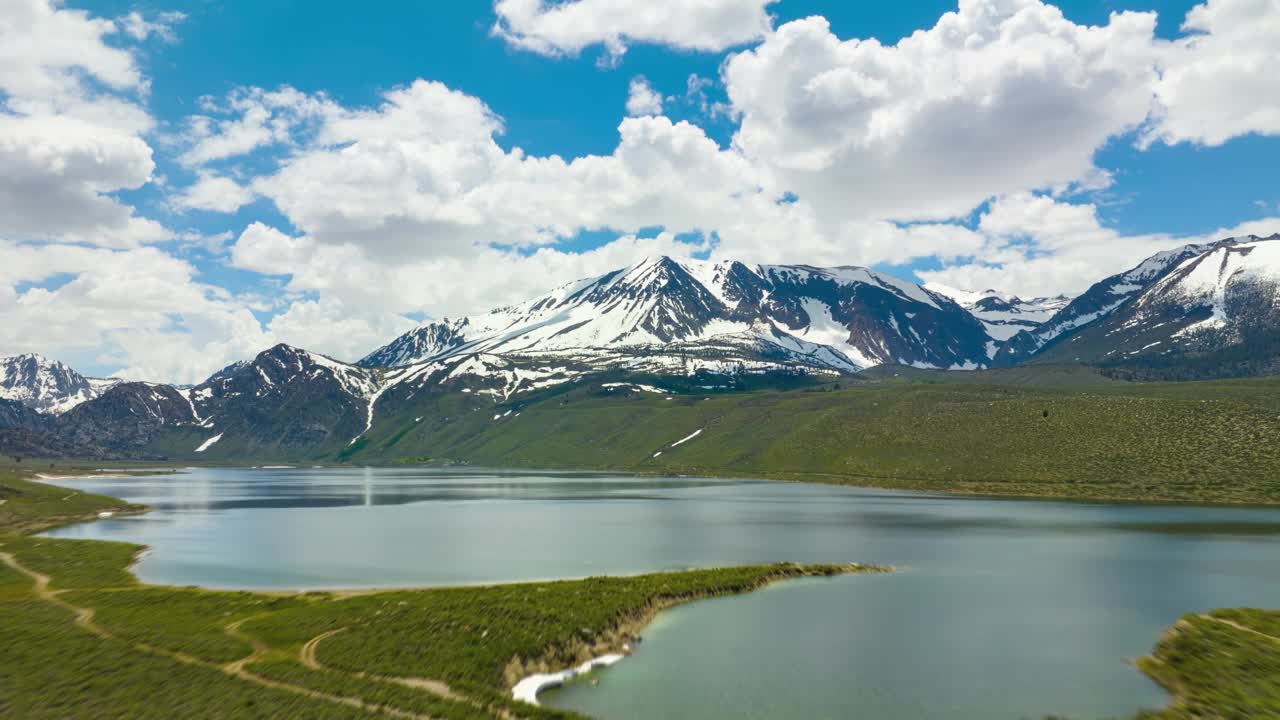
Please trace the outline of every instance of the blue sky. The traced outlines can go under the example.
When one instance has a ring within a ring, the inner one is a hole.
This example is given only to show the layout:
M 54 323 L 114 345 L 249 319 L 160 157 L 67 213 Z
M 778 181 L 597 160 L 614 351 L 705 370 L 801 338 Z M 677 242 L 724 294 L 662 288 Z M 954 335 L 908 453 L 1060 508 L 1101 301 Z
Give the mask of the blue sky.
M 574 58 L 550 58 L 511 49 L 489 33 L 496 16 L 488 3 L 400 3 L 393 9 L 363 14 L 351 12 L 349 4 L 329 1 L 301 2 L 226 3 L 198 0 L 153 5 L 186 13 L 177 44 L 150 47 L 148 67 L 153 89 L 152 109 L 162 122 L 178 123 L 193 111 L 194 100 L 204 95 L 222 95 L 236 87 L 290 85 L 306 92 L 324 92 L 349 105 L 376 105 L 382 92 L 420 77 L 438 81 L 482 99 L 507 122 L 499 143 L 539 155 L 559 154 L 566 157 L 610 153 L 617 143 L 617 127 L 631 78 L 639 73 L 665 94 L 683 94 L 690 73 L 714 80 L 725 54 L 677 51 L 657 46 L 632 47 L 619 67 L 601 69 L 597 61 L 603 52 L 599 47 Z M 1280 203 L 1280 187 L 1269 177 L 1280 164 L 1280 142 L 1255 136 L 1212 149 L 1188 144 L 1138 151 L 1132 133 L 1119 136 L 1100 150 L 1099 164 L 1119 171 L 1104 216 L 1108 225 L 1126 233 L 1161 232 L 1195 235 L 1265 215 L 1256 201 Z M 932 25 L 942 13 L 955 9 L 955 1 L 930 0 L 908 3 L 852 3 L 815 0 L 786 0 L 770 7 L 777 23 L 822 14 L 840 37 L 874 37 L 888 43 Z M 1173 37 L 1194 0 L 1130 2 L 1081 0 L 1057 3 L 1067 17 L 1082 24 L 1104 24 L 1111 12 L 1126 10 L 1157 11 L 1160 36 Z M 735 126 L 730 120 L 706 121 L 692 108 L 673 106 L 670 116 L 697 120 L 717 142 L 727 146 Z M 73 2 L 108 18 L 138 8 L 135 2 Z M 210 230 L 224 223 L 214 220 L 204 227 Z
M 190 380 L 269 341 L 287 340 L 350 359 L 421 319 L 476 312 L 654 252 L 755 261 L 869 265 L 916 280 L 971 287 L 993 285 L 1024 295 L 1075 292 L 1156 250 L 1228 231 L 1264 231 L 1280 213 L 1280 119 L 1279 53 L 1264 40 L 1280 13 L 1269 0 L 1024 0 L 852 3 L 827 0 L 719 0 L 715 18 L 689 17 L 679 2 L 653 2 L 649 19 L 612 0 L 384 4 L 368 9 L 325 0 L 234 3 L 211 0 L 2 1 L 40 21 L 74 15 L 82 37 L 49 38 L 48 48 L 31 47 L 28 81 L 0 73 L 1 120 L 42 122 L 17 142 L 93 153 L 108 181 L 55 173 L 31 183 L 61 183 L 84 204 L 84 219 L 70 203 L 50 212 L 9 197 L 21 219 L 0 228 L 0 250 L 25 259 L 0 284 L 12 291 L 14 324 L 33 330 L 1 351 L 36 350 L 68 359 L 90 371 Z M 109 302 L 101 299 L 114 269 L 153 287 Z M 227 148 L 258 112 L 272 136 Z M 96 314 L 92 332 L 75 332 L 78 318 L 117 302 L 120 312 Z M 94 105 L 108 100 L 142 117 L 119 120 Z M 661 97 L 659 105 L 634 105 L 637 86 Z M 47 118 L 74 118 L 75 130 L 54 128 Z

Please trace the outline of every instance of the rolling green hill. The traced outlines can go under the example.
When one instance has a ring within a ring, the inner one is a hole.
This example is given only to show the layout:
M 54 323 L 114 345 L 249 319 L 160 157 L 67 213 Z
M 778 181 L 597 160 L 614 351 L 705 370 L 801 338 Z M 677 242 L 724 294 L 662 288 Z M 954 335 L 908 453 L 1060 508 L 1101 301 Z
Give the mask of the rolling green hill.
M 373 463 L 400 461 L 460 462 L 492 466 L 744 475 L 965 493 L 1110 499 L 1280 503 L 1280 379 L 1138 384 L 1111 381 L 1091 370 L 1056 369 L 1050 380 L 1071 385 L 1044 385 L 1045 376 L 1020 368 L 979 374 L 916 373 L 816 386 L 804 390 L 669 394 L 591 384 L 498 400 L 469 393 L 438 391 L 398 407 L 379 406 L 373 429 L 342 451 L 317 458 L 271 458 L 279 460 Z M 192 438 L 170 438 L 170 449 L 190 447 Z

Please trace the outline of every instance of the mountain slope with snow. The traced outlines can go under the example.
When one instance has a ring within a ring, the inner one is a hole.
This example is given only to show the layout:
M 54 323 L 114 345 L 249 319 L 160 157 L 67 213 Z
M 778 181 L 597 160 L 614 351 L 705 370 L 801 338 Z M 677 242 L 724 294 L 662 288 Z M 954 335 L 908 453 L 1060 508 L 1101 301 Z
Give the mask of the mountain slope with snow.
M 430 323 L 390 342 L 355 365 L 281 344 L 229 366 L 193 388 L 138 382 L 101 383 L 35 355 L 4 359 L 0 423 L 22 452 L 55 447 L 64 455 L 79 447 L 83 457 L 346 459 L 385 452 L 405 437 L 453 437 L 458 428 L 512 422 L 529 402 L 570 403 L 574 397 L 657 395 L 679 402 L 698 396 L 755 389 L 838 388 L 842 377 L 882 363 L 938 368 L 973 368 L 993 364 L 1083 363 L 1135 377 L 1173 379 L 1280 374 L 1280 236 L 1236 238 L 1159 253 L 1131 270 L 1107 278 L 1077 298 L 1021 298 L 992 291 L 970 293 L 937 286 L 923 287 L 863 268 L 681 262 L 659 257 L 601 276 L 572 283 L 533 300 L 473 317 Z
M 134 450 L 160 441 L 173 455 L 188 457 L 200 447 L 204 456 L 246 454 L 257 452 L 310 453 L 324 447 L 343 448 L 369 428 L 374 403 L 383 386 L 382 374 L 286 345 L 278 345 L 259 354 L 253 360 L 235 363 L 196 387 L 180 388 L 168 385 L 138 382 L 123 382 L 52 420 L 48 431 L 63 442 L 92 447 Z M 220 437 L 218 443 L 208 443 L 212 437 Z
M 996 366 L 1011 366 L 1025 361 L 1059 338 L 1063 338 L 1092 323 L 1106 317 L 1149 288 L 1173 268 L 1220 243 L 1187 244 L 1175 249 L 1154 254 L 1132 269 L 1109 277 L 1095 284 L 1056 313 L 1037 328 L 1019 332 L 1009 338 L 1000 349 L 995 358 Z M 1235 243 L 1238 239 L 1226 239 L 1222 243 Z
M 123 382 L 112 387 L 98 397 L 79 405 L 55 419 L 55 434 L 67 442 L 89 446 L 100 446 L 116 448 L 139 448 L 149 443 L 167 429 L 189 425 L 195 423 L 195 415 L 187 399 L 180 390 L 168 385 L 142 382 Z
M 1280 369 L 1276 353 L 1280 338 L 1280 234 L 1268 238 L 1246 237 L 1229 239 L 1196 248 L 1200 252 L 1188 253 L 1156 275 L 1141 292 L 1090 325 L 1050 346 L 1037 356 L 1038 360 L 1082 362 L 1101 365 L 1166 367 L 1182 366 L 1189 376 L 1212 375 L 1259 374 L 1269 368 Z
M 281 344 L 262 352 L 251 361 L 230 366 L 200 385 L 183 392 L 193 411 L 194 424 L 199 426 L 188 452 L 203 447 L 202 454 L 208 456 L 255 452 L 271 449 L 286 453 L 322 447 L 344 448 L 363 433 L 371 420 L 372 408 L 383 385 L 380 373 L 340 362 L 323 355 Z
M 1002 343 L 1021 331 L 1034 331 L 1069 304 L 1073 298 L 1064 295 L 1026 299 L 1010 294 L 991 289 L 980 292 L 963 291 L 935 283 L 929 283 L 922 287 L 950 297 L 981 321 L 990 337 L 998 343 Z
M 361 366 L 390 368 L 472 354 L 542 360 L 546 365 L 656 372 L 787 370 L 811 373 L 844 374 L 887 362 L 932 367 L 977 367 L 986 362 L 989 338 L 980 322 L 948 297 L 884 274 L 859 267 L 821 268 L 806 266 L 748 266 L 738 262 L 707 263 L 659 257 L 598 277 L 572 283 L 533 300 L 473 317 L 429 323 L 400 337 L 360 361 Z
M 51 428 L 53 424 L 53 418 L 49 416 L 38 412 L 17 401 L 0 398 L 0 429 L 16 428 L 35 431 L 45 431 Z
M 0 358 L 0 399 L 17 401 L 38 412 L 55 415 L 63 413 L 82 403 L 97 397 L 120 381 L 86 377 L 60 362 L 31 353 Z

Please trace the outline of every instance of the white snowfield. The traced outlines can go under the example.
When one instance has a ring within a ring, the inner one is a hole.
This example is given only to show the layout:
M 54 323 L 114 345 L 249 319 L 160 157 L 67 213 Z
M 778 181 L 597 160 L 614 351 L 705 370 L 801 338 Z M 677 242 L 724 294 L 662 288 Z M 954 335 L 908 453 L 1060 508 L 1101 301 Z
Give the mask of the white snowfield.
M 689 435 L 677 441 L 670 446 L 671 448 L 677 447 L 699 436 L 703 431 L 702 427 Z
M 200 446 L 195 449 L 195 452 L 200 453 L 204 452 L 222 439 L 224 433 L 220 433 L 203 442 Z
M 536 674 L 528 676 L 517 683 L 512 690 L 512 695 L 514 699 L 538 706 L 537 697 L 540 692 L 546 689 L 559 686 L 580 675 L 588 673 L 595 669 L 608 667 L 627 657 L 622 654 L 608 654 L 586 662 L 579 666 L 556 673 Z
M 636 383 L 603 383 L 602 387 L 610 389 L 621 388 L 632 389 L 655 394 L 665 394 L 666 391 L 651 385 Z
M 1230 238 L 1214 243 L 1191 244 L 1154 254 L 1132 269 L 1106 279 L 1094 286 L 1086 296 L 1094 295 L 1095 303 L 1090 310 L 1075 306 L 1074 300 L 1032 332 L 1036 346 L 1041 347 L 1054 339 L 1108 315 L 1130 300 L 1148 291 L 1155 279 L 1165 276 L 1164 282 L 1177 273 L 1170 271 L 1180 265 L 1194 262 L 1201 256 L 1217 247 L 1252 244 L 1260 241 L 1275 244 L 1280 235 L 1269 238 L 1250 236 Z
M 734 311 L 742 306 L 741 287 L 806 287 L 817 293 L 830 293 L 829 288 L 867 286 L 920 311 L 906 313 L 912 319 L 922 311 L 936 315 L 944 305 L 956 311 L 944 296 L 895 277 L 864 268 L 756 265 L 752 267 L 730 262 L 704 262 L 657 257 L 608 274 L 571 283 L 533 300 L 469 317 L 429 323 L 401 337 L 364 359 L 370 364 L 397 367 L 467 355 L 538 357 L 551 366 L 553 359 L 613 367 L 632 359 L 646 370 L 717 370 L 716 363 L 695 356 L 728 358 L 721 365 L 731 367 L 749 358 L 778 357 L 818 371 L 851 372 L 882 363 L 900 361 L 884 344 L 853 342 L 853 332 L 833 318 L 843 311 L 829 298 L 807 297 L 800 299 L 808 323 L 795 328 L 791 323 L 807 321 L 770 306 L 768 291 L 754 301 L 756 310 L 735 317 Z M 894 324 L 892 329 L 906 342 L 920 346 L 923 339 L 910 328 Z M 779 367 L 779 361 L 759 365 Z
M 0 398 L 19 402 L 39 412 L 55 415 L 60 415 L 87 401 L 95 398 L 121 381 L 117 379 L 105 379 L 85 377 L 63 363 L 33 354 L 23 354 L 0 358 Z
M 1256 241 L 1218 247 L 1211 252 L 1183 262 L 1171 273 L 1156 284 L 1140 301 L 1144 305 L 1172 299 L 1178 301 L 1185 309 L 1208 308 L 1213 312 L 1210 317 L 1181 329 L 1176 335 L 1186 335 L 1203 329 L 1223 327 L 1229 320 L 1227 296 L 1232 290 L 1245 285 L 1259 288 L 1260 284 L 1269 284 L 1274 303 L 1280 296 L 1280 239 Z
M 988 334 L 994 341 L 1003 342 L 1022 330 L 1033 330 L 1067 306 L 1071 300 L 1069 296 L 1039 297 L 1027 299 L 990 289 L 982 292 L 959 290 L 937 283 L 927 283 L 924 288 L 951 298 L 982 322 Z M 999 309 L 990 309 L 993 304 Z

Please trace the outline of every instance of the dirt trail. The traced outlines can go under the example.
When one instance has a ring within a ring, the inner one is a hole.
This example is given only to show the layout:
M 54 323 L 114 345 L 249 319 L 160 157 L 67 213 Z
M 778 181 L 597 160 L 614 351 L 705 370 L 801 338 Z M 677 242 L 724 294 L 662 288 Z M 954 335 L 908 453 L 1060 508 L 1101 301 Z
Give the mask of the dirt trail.
M 0 561 L 33 580 L 33 593 L 41 600 L 72 612 L 75 624 L 102 639 L 120 642 L 137 651 L 165 657 L 186 664 L 216 669 L 238 679 L 261 686 L 285 691 L 315 699 L 352 707 L 369 713 L 408 720 L 438 720 L 429 716 L 367 703 L 360 699 L 333 695 L 260 677 L 249 672 L 244 668 L 250 663 L 262 657 L 269 651 L 268 647 L 255 639 L 240 632 L 239 627 L 247 618 L 227 626 L 225 630 L 228 634 L 248 642 L 253 648 L 253 653 L 245 658 L 225 665 L 218 665 L 189 655 L 139 643 L 129 643 L 94 622 L 94 609 L 78 607 L 60 598 L 55 591 L 50 590 L 50 577 L 21 565 L 12 554 L 0 552 Z
M 359 678 L 396 684 L 428 692 L 444 698 L 457 701 L 470 702 L 470 699 L 455 692 L 444 681 L 428 678 L 381 676 L 363 672 L 350 673 Z M 346 630 L 345 626 L 321 634 L 309 640 L 300 648 L 299 661 L 311 670 L 333 670 L 320 663 L 317 657 L 317 649 L 321 642 Z
M 1280 637 L 1270 635 L 1228 619 L 1202 613 L 1199 617 L 1215 622 L 1226 625 L 1240 631 L 1261 637 L 1276 643 L 1280 643 Z
M 328 631 L 317 636 L 306 642 L 301 649 L 299 655 L 299 659 L 302 664 L 308 668 L 314 670 L 325 670 L 327 669 L 319 663 L 316 657 L 316 650 L 319 644 L 326 639 L 344 631 L 346 627 L 341 627 L 334 630 Z
M 472 700 L 455 692 L 443 681 L 428 678 L 373 676 L 377 680 L 403 685 L 412 688 L 426 691 L 451 700 L 467 702 L 472 702 Z
M 0 560 L 16 571 L 32 579 L 34 593 L 40 599 L 72 612 L 74 616 L 76 625 L 101 638 L 114 640 L 114 636 L 105 629 L 93 622 L 94 610 L 90 608 L 83 608 L 75 606 L 60 598 L 57 593 L 49 589 L 51 577 L 22 566 L 12 554 L 0 552 Z
M 251 681 L 257 676 L 250 676 L 245 669 L 248 665 L 264 658 L 269 651 L 269 647 L 256 638 L 245 634 L 240 631 L 240 626 L 252 618 L 243 618 L 224 627 L 224 633 L 235 639 L 250 645 L 252 650 L 250 655 L 222 666 L 223 670 L 228 673 Z

